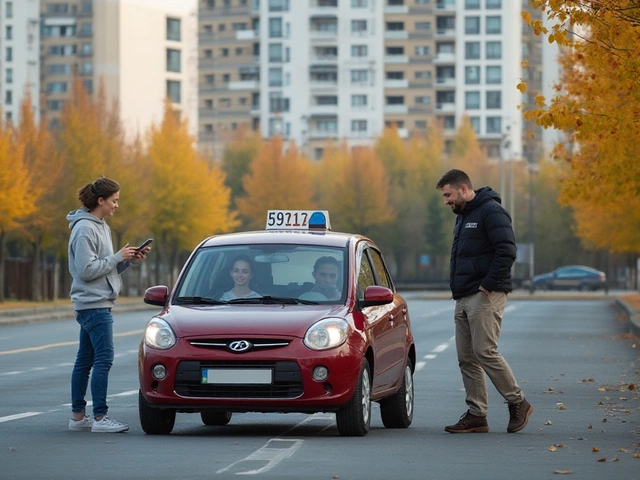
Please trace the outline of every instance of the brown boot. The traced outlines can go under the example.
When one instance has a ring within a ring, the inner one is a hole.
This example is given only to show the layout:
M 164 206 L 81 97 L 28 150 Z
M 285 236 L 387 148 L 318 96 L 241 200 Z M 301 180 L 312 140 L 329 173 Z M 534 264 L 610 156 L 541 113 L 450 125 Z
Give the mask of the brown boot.
M 489 431 L 488 424 L 486 418 L 473 415 L 467 410 L 460 418 L 457 424 L 445 427 L 445 431 L 451 433 L 468 433 L 479 432 L 484 433 Z
M 520 403 L 508 403 L 508 407 L 510 416 L 510 419 L 507 430 L 508 433 L 514 433 L 520 431 L 527 425 L 529 417 L 533 411 L 533 408 L 529 402 L 524 398 Z

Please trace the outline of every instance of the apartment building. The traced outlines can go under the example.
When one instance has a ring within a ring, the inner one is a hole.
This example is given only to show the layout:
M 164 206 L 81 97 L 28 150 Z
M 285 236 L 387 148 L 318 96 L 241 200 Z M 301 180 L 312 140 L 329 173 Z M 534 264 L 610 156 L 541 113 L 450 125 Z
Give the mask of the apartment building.
M 34 112 L 36 119 L 40 118 L 37 106 L 39 91 L 39 40 L 40 36 L 38 0 L 0 0 L 0 110 L 2 114 L 2 120 L 16 124 L 19 122 L 20 108 L 24 94 L 28 91 L 34 103 Z
M 320 158 L 328 141 L 345 140 L 351 145 L 371 143 L 386 125 L 396 124 L 402 137 L 425 133 L 429 120 L 440 121 L 447 136 L 452 137 L 466 114 L 491 158 L 520 158 L 540 151 L 540 145 L 529 145 L 521 110 L 522 97 L 516 86 L 523 77 L 542 84 L 541 40 L 522 25 L 522 8 L 530 8 L 525 0 L 200 0 L 199 36 L 200 40 L 200 147 L 219 154 L 235 129 L 242 125 L 260 132 L 264 138 L 279 134 L 288 140 L 294 140 L 311 158 Z M 521 64 L 524 56 L 530 65 L 524 72 Z
M 41 70 L 42 108 L 53 128 L 59 123 L 64 103 L 70 98 L 74 77 L 78 77 L 87 92 L 94 95 L 102 83 L 108 103 L 117 101 L 126 134 L 131 137 L 145 132 L 151 124 L 161 122 L 165 99 L 169 98 L 175 107 L 188 121 L 193 135 L 197 135 L 197 0 L 74 0 L 62 1 L 42 0 L 40 10 L 42 21 Z

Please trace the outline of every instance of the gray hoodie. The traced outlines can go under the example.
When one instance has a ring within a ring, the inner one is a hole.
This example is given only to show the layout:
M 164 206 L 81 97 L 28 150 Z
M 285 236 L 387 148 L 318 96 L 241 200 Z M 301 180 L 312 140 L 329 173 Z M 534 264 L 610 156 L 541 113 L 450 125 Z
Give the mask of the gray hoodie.
M 97 308 L 112 308 L 121 288 L 121 280 L 120 275 L 130 266 L 130 262 L 124 260 L 120 252 L 114 254 L 110 228 L 106 222 L 89 213 L 88 209 L 82 208 L 71 212 L 66 216 L 71 231 L 68 249 L 69 265 L 69 271 L 72 277 L 70 296 L 76 311 Z

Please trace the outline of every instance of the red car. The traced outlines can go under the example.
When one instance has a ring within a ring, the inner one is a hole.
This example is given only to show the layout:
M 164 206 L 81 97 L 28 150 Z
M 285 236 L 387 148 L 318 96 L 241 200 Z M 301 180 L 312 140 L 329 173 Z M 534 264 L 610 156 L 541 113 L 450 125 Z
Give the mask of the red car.
M 294 211 L 300 218 L 286 220 L 293 212 L 271 211 L 266 231 L 217 235 L 204 240 L 192 253 L 171 292 L 166 286 L 155 286 L 145 291 L 144 302 L 164 308 L 148 322 L 139 350 L 139 412 L 142 429 L 148 434 L 169 434 L 175 425 L 176 413 L 199 413 L 205 425 L 226 425 L 234 412 L 335 412 L 340 435 L 364 436 L 370 429 L 371 401 L 379 401 L 383 424 L 389 428 L 406 428 L 412 423 L 414 394 L 413 377 L 416 355 L 406 301 L 396 292 L 379 248 L 366 236 L 330 232 L 327 212 Z

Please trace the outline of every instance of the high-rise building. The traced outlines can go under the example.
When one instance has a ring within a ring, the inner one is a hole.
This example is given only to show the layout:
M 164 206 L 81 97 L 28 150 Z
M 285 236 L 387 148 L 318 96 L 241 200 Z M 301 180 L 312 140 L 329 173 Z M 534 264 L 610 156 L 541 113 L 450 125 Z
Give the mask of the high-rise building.
M 64 102 L 69 99 L 75 75 L 79 78 L 87 92 L 95 94 L 102 84 L 108 103 L 117 101 L 121 119 L 128 135 L 144 134 L 152 123 L 159 123 L 162 118 L 165 99 L 169 98 L 175 107 L 189 122 L 193 135 L 197 130 L 197 0 L 41 0 L 42 36 L 41 80 L 43 99 L 42 109 L 46 112 L 50 125 L 55 126 L 59 122 Z
M 5 120 L 15 123 L 19 122 L 20 106 L 24 94 L 28 91 L 34 104 L 34 115 L 39 118 L 37 105 L 39 93 L 39 79 L 40 75 L 39 64 L 39 11 L 38 0 L 0 0 L 0 109 Z
M 466 115 L 491 158 L 516 159 L 540 150 L 540 146 L 529 145 L 520 106 L 523 99 L 516 85 L 530 73 L 539 84 L 542 73 L 541 38 L 534 36 L 528 26 L 523 25 L 521 14 L 525 0 L 199 0 L 199 81 L 200 85 L 199 146 L 218 156 L 234 130 L 243 126 L 260 132 L 265 138 L 279 133 L 286 140 L 295 141 L 311 158 L 319 158 L 328 141 L 346 141 L 351 145 L 371 143 L 386 125 L 396 124 L 402 137 L 425 133 L 430 120 L 441 122 L 446 136 L 453 135 Z M 523 71 L 522 59 L 530 61 L 527 71 Z

